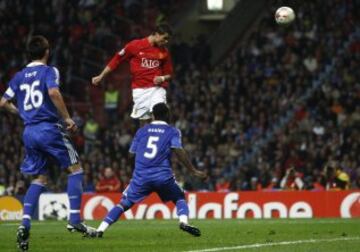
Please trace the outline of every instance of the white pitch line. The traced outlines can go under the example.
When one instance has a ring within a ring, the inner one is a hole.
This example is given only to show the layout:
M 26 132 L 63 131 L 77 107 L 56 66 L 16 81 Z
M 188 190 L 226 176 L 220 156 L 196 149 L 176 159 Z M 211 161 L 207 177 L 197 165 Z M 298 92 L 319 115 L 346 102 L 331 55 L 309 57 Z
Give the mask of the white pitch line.
M 304 219 L 300 220 L 296 219 L 284 219 L 272 220 L 266 219 L 246 220 L 242 220 L 234 219 L 235 222 L 236 220 L 238 224 L 242 224 L 247 225 L 249 224 L 254 225 L 275 224 L 280 224 L 278 225 L 285 224 L 287 225 L 290 224 L 296 225 L 301 224 L 307 224 L 311 223 L 311 225 L 314 224 L 339 224 L 350 223 L 350 221 L 348 220 L 354 220 L 356 219 L 339 219 L 335 220 L 317 219 Z
M 360 240 L 360 237 L 345 237 L 343 238 L 322 239 L 297 240 L 293 241 L 274 242 L 272 243 L 260 243 L 244 245 L 228 247 L 223 247 L 204 249 L 196 250 L 184 251 L 187 252 L 213 252 L 218 251 L 235 250 L 239 250 L 257 248 L 265 247 L 278 246 L 282 246 L 299 244 L 308 243 L 331 242 L 341 241 L 345 241 Z

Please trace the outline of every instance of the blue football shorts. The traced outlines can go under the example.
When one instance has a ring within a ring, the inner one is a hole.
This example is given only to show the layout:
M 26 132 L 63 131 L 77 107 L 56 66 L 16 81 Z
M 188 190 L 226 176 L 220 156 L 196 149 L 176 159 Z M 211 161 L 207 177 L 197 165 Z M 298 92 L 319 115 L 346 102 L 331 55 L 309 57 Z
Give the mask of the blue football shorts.
M 176 182 L 175 178 L 171 176 L 171 178 L 151 180 L 146 180 L 133 178 L 128 186 L 123 193 L 123 198 L 128 200 L 133 203 L 137 203 L 141 201 L 146 197 L 153 192 L 157 193 L 163 202 L 171 201 L 175 202 L 180 199 L 185 199 L 184 192 L 180 186 Z
M 25 148 L 25 157 L 21 167 L 21 173 L 29 175 L 43 175 L 47 173 L 47 169 L 46 168 L 50 158 L 54 159 L 63 170 L 75 164 L 79 163 L 79 157 L 73 146 L 69 137 L 63 130 L 62 126 L 58 124 L 42 122 L 34 125 L 27 125 L 23 133 L 23 140 Z

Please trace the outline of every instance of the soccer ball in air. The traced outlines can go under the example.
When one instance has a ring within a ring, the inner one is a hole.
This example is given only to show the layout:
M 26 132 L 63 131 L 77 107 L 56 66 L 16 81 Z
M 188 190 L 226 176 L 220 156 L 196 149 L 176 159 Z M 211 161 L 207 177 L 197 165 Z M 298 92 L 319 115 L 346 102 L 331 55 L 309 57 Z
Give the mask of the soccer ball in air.
M 60 202 L 56 201 L 52 201 L 43 207 L 44 217 L 44 219 L 49 220 L 66 220 L 67 218 L 67 209 L 66 205 Z
M 283 25 L 288 24 L 294 21 L 295 17 L 295 14 L 292 8 L 283 6 L 285 7 L 282 7 L 278 8 L 275 14 L 275 19 L 277 23 Z

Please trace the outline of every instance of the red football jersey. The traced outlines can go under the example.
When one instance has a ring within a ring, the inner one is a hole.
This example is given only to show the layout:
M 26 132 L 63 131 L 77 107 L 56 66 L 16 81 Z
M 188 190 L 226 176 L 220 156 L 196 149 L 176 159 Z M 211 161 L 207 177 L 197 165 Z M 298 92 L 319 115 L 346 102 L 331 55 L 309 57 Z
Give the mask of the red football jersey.
M 130 70 L 132 77 L 132 88 L 148 88 L 156 86 L 153 81 L 156 76 L 172 75 L 173 71 L 173 68 L 170 55 L 168 49 L 154 46 L 151 45 L 147 38 L 142 38 L 144 39 L 134 40 L 125 45 L 123 49 L 114 56 L 107 66 L 112 69 L 115 69 L 118 65 L 124 61 L 128 60 L 130 64 Z M 168 82 L 164 82 L 159 85 L 166 88 L 168 86 Z

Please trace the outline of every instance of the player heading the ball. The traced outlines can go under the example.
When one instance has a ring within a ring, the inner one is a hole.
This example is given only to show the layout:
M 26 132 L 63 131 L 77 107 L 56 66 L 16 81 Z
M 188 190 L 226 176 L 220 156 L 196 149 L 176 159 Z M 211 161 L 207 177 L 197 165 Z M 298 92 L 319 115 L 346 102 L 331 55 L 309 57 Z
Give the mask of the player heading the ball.
M 95 85 L 99 85 L 104 78 L 112 71 L 125 61 L 129 61 L 130 65 L 130 70 L 132 77 L 132 83 L 133 109 L 131 115 L 132 118 L 136 119 L 147 120 L 151 119 L 152 107 L 158 103 L 166 103 L 166 89 L 173 73 L 173 67 L 169 51 L 166 47 L 172 34 L 171 28 L 166 24 L 161 24 L 156 27 L 152 34 L 145 38 L 133 40 L 128 43 L 118 52 L 115 55 L 103 70 L 100 75 L 92 78 L 92 83 Z

